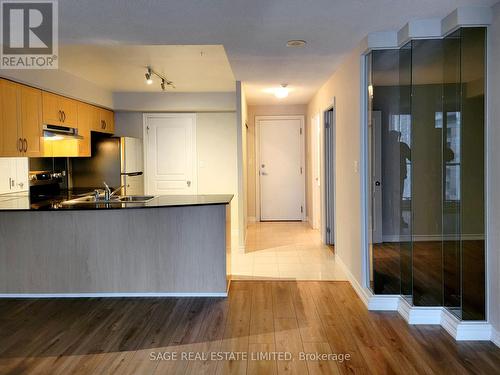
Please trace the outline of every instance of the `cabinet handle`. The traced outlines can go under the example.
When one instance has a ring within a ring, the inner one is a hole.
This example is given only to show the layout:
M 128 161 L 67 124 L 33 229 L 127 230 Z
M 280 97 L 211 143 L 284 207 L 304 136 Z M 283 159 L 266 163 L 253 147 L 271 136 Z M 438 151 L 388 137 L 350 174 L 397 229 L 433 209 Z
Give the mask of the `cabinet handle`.
M 62 122 L 62 111 L 60 110 L 58 111 L 59 117 L 59 121 Z
M 65 122 L 66 118 L 66 116 L 65 111 L 62 111 L 63 119 L 62 121 Z
M 18 149 L 21 153 L 23 150 L 23 142 L 22 138 L 19 138 L 18 141 Z
M 24 144 L 24 152 L 27 152 L 28 148 L 28 142 L 26 138 L 25 137 L 23 142 Z

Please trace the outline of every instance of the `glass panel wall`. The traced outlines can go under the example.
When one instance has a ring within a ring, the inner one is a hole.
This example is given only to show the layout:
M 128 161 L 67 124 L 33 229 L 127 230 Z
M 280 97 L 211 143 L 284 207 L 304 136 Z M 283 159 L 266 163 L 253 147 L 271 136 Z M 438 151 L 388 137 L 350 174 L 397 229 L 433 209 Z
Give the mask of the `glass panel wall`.
M 416 306 L 445 306 L 460 319 L 481 320 L 485 318 L 484 141 L 484 116 L 485 28 L 463 28 L 443 39 L 415 40 L 397 50 L 374 51 L 367 55 L 368 79 L 368 109 L 370 260 L 370 284 L 375 294 L 400 294 Z
M 485 135 L 485 84 L 486 28 L 462 28 L 461 33 L 461 87 L 462 91 L 461 164 L 460 186 L 461 190 L 461 232 L 462 258 L 461 272 L 462 276 L 462 319 L 467 320 L 482 320 L 486 319 L 485 306 L 485 179 L 484 139 Z
M 413 169 L 412 162 L 412 121 L 411 117 L 412 75 L 412 50 L 411 41 L 399 50 L 399 104 L 400 118 L 404 120 L 400 125 L 398 129 L 402 135 L 401 152 L 400 158 L 401 168 L 403 172 L 400 180 L 402 193 L 401 199 L 400 212 L 401 223 L 399 232 L 400 236 L 399 240 L 400 244 L 400 264 L 401 294 L 408 302 L 412 303 L 413 288 L 412 231 L 413 226 L 412 223 L 413 218 L 412 213 L 412 173 Z
M 414 40 L 412 44 L 412 92 L 411 113 L 413 125 L 412 140 L 412 178 L 414 182 L 412 186 L 413 242 L 413 303 L 417 306 L 442 306 L 442 168 L 442 144 L 443 122 L 442 118 L 443 106 L 443 84 L 443 40 Z
M 461 318 L 461 252 L 460 239 L 461 227 L 460 223 L 461 203 L 461 186 L 460 182 L 461 170 L 461 116 L 462 112 L 461 103 L 461 71 L 460 67 L 461 59 L 460 50 L 461 46 L 460 29 L 443 40 L 443 113 L 440 120 L 442 125 L 443 133 L 443 193 L 443 211 L 442 215 L 443 225 L 443 304 L 458 317 Z

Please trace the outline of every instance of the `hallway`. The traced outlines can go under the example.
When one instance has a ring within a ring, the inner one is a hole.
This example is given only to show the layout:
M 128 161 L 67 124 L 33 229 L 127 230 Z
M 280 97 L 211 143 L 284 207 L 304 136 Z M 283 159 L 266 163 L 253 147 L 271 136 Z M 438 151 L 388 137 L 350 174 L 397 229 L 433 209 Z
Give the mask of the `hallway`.
M 319 231 L 311 229 L 310 224 L 303 222 L 260 222 L 249 225 L 247 230 L 246 249 L 246 254 L 232 254 L 232 279 L 246 279 L 263 280 L 270 279 L 305 280 L 347 280 L 341 266 L 337 262 L 333 249 L 322 244 Z

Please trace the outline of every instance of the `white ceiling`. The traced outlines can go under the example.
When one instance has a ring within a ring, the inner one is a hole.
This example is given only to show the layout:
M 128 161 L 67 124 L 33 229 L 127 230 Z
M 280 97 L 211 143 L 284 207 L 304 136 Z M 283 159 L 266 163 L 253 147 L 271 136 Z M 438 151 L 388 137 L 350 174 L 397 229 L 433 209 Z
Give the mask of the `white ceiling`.
M 146 91 L 151 92 L 160 92 L 160 78 L 153 77 L 154 83 L 150 85 L 145 84 L 146 67 L 150 66 L 156 71 L 175 84 L 175 89 L 167 87 L 167 91 L 180 92 L 229 92 L 235 90 L 235 80 L 224 49 L 222 45 L 158 46 L 146 46 L 113 44 L 105 46 L 101 45 L 61 45 L 60 50 L 60 68 L 82 78 L 95 83 L 114 92 Z
M 411 19 L 443 17 L 459 6 L 474 5 L 491 6 L 497 0 L 276 0 L 108 0 L 65 0 L 59 2 L 60 14 L 59 20 L 61 42 L 68 44 L 92 44 L 107 45 L 128 44 L 151 45 L 223 45 L 235 78 L 246 83 L 248 101 L 252 104 L 270 104 L 276 101 L 264 89 L 286 82 L 293 91 L 282 103 L 307 103 L 313 94 L 335 70 L 345 54 L 370 32 L 398 29 Z M 309 43 L 303 49 L 289 49 L 285 45 L 288 39 L 304 39 Z M 136 63 L 142 63 L 139 55 Z

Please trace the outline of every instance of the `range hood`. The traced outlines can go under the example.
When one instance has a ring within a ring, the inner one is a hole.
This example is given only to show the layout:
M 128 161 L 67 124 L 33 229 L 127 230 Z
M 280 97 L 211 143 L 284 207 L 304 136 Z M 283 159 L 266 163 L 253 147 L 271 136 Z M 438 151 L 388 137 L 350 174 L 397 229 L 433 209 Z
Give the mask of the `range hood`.
M 74 139 L 83 139 L 83 137 L 79 135 L 77 129 L 72 128 L 68 127 L 55 125 L 45 124 L 43 127 L 43 135 L 46 140 L 51 140 Z

